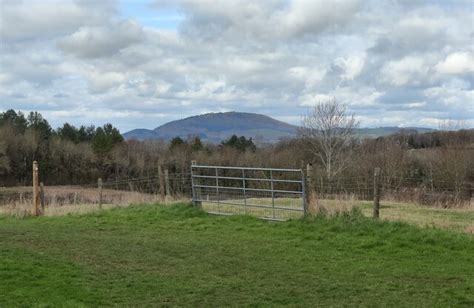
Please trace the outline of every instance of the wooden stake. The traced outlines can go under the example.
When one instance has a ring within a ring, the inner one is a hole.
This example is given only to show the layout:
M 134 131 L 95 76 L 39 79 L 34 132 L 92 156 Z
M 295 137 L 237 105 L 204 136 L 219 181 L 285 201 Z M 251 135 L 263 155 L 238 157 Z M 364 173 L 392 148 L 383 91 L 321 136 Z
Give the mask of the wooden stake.
M 379 218 L 380 202 L 380 168 L 376 167 L 374 171 L 374 197 L 373 214 L 373 218 Z
M 199 188 L 199 193 L 196 191 L 198 188 L 195 187 L 196 183 L 194 178 L 193 175 L 199 175 L 199 169 L 198 169 L 195 171 L 194 172 L 192 166 L 198 165 L 196 160 L 192 160 L 191 163 L 191 181 L 193 198 L 193 202 L 194 206 L 198 208 L 202 208 L 202 202 L 195 199 L 201 198 L 201 192 Z
M 33 165 L 33 204 L 34 208 L 33 209 L 33 213 L 36 217 L 40 215 L 40 206 L 39 185 L 39 171 L 38 162 L 34 160 Z
M 103 200 L 102 199 L 102 195 L 103 185 L 102 178 L 99 178 L 98 181 L 99 198 L 99 206 L 100 210 L 102 208 L 102 204 Z
M 311 203 L 312 202 L 316 199 L 315 184 L 315 182 L 314 169 L 312 164 L 307 164 L 306 169 L 306 178 L 305 185 L 306 183 L 305 193 L 306 203 L 305 201 L 306 207 L 306 213 L 310 207 Z
M 169 174 L 168 169 L 165 169 L 165 180 L 166 192 L 166 196 L 165 198 L 168 202 L 168 198 L 169 199 L 171 194 L 170 193 L 170 189 Z
M 43 182 L 40 182 L 40 198 L 41 210 L 40 215 L 44 215 L 45 205 L 44 187 L 44 186 Z
M 162 167 L 160 164 L 158 167 L 159 186 L 159 188 L 160 200 L 165 200 L 165 191 L 164 176 L 163 172 Z

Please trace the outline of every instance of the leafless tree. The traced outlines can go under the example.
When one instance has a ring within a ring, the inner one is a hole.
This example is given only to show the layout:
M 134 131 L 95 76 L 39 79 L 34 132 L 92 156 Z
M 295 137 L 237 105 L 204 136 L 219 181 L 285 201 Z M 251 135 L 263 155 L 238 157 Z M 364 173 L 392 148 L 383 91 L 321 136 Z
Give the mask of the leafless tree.
M 339 173 L 346 168 L 349 156 L 348 150 L 355 136 L 355 131 L 359 124 L 356 120 L 353 114 L 349 114 L 346 105 L 342 104 L 335 100 L 328 100 L 330 101 L 320 102 L 313 108 L 308 113 L 302 120 L 302 126 L 298 134 L 303 138 L 314 156 L 318 157 L 326 172 L 327 179 L 332 180 Z

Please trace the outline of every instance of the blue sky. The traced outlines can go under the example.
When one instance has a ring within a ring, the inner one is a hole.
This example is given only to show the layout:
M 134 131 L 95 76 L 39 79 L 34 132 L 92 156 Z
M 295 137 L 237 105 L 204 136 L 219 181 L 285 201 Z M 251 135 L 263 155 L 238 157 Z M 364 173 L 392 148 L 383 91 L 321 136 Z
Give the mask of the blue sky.
M 314 0 L 275 0 L 261 1 L 239 0 L 213 1 L 179 0 L 102 1 L 82 0 L 28 0 L 20 1 L 0 0 L 0 110 L 40 111 L 56 127 L 66 122 L 76 125 L 113 123 L 124 132 L 136 128 L 153 128 L 169 121 L 207 112 L 240 111 L 261 113 L 298 125 L 302 116 L 318 102 L 333 98 L 347 105 L 365 127 L 390 126 L 414 126 L 437 127 L 445 120 L 457 121 L 463 126 L 474 127 L 474 17 L 472 1 L 346 0 L 342 1 Z
M 154 9 L 153 5 L 149 0 L 126 1 L 119 1 L 120 15 L 124 18 L 135 19 L 145 27 L 172 30 L 176 31 L 179 24 L 184 18 L 183 14 L 179 13 L 175 8 L 168 8 Z

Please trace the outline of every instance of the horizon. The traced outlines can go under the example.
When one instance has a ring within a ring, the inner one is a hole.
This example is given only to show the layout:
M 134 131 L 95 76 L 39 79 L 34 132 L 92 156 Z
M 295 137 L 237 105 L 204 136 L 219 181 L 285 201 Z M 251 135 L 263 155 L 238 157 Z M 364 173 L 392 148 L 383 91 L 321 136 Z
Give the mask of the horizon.
M 296 126 L 309 108 L 320 101 L 335 99 L 348 106 L 364 128 L 393 127 L 410 127 L 437 128 L 445 121 L 461 122 L 467 127 L 474 128 L 474 55 L 471 44 L 473 13 L 471 1 L 433 1 L 412 3 L 408 1 L 295 1 L 277 0 L 272 2 L 230 1 L 212 4 L 195 1 L 142 0 L 136 1 L 16 1 L 0 1 L 0 113 L 9 109 L 25 112 L 38 111 L 56 128 L 64 124 L 100 126 L 109 122 L 125 133 L 138 128 L 153 129 L 171 121 L 208 113 L 236 111 L 262 114 Z

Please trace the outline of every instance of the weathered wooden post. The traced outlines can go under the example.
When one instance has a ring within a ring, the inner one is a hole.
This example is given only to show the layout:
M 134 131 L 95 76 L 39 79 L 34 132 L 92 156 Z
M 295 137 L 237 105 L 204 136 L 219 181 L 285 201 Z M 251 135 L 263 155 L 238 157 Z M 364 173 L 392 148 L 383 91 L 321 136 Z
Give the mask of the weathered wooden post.
M 165 199 L 167 201 L 169 200 L 171 196 L 170 191 L 169 173 L 168 169 L 165 169 L 164 175 L 165 179 L 166 194 Z
M 163 171 L 161 164 L 160 166 L 159 164 L 158 168 L 159 186 L 159 188 L 160 200 L 163 201 L 165 200 L 165 186 L 164 181 L 165 183 Z
M 102 178 L 99 178 L 98 181 L 99 198 L 99 206 L 100 210 L 102 208 L 102 204 L 103 200 L 102 201 L 103 191 L 103 185 Z
M 196 160 L 192 160 L 191 163 L 191 176 L 193 200 L 193 204 L 195 207 L 202 208 L 202 201 L 198 200 L 197 192 L 195 186 L 195 176 L 194 178 L 195 172 L 197 173 L 196 176 L 200 172 L 196 171 L 193 170 L 193 166 L 196 166 L 197 164 Z M 201 195 L 200 193 L 199 196 Z
M 374 171 L 374 197 L 373 214 L 373 218 L 379 218 L 380 202 L 380 169 L 378 166 Z
M 40 182 L 40 197 L 41 211 L 41 215 L 44 215 L 45 203 L 44 189 L 44 185 L 43 182 Z
M 313 165 L 309 163 L 306 166 L 306 178 L 305 183 L 306 187 L 305 188 L 306 208 L 305 210 L 307 214 L 309 212 L 308 211 L 311 207 L 311 203 L 316 201 L 315 183 L 314 170 Z
M 74 192 L 73 204 L 76 205 L 77 203 L 77 192 Z
M 39 171 L 38 162 L 34 160 L 33 165 L 33 213 L 36 217 L 40 215 L 40 206 L 39 185 Z

